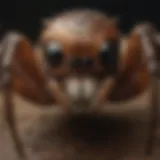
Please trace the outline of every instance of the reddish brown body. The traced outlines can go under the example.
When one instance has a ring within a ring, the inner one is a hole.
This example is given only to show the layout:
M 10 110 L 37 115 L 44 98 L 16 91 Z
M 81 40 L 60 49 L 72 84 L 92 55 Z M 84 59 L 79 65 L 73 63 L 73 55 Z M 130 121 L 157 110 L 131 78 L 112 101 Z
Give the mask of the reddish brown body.
M 99 54 L 101 47 L 103 43 L 118 39 L 121 41 L 125 38 L 125 42 L 123 51 L 120 51 L 122 46 L 118 49 L 119 54 L 118 65 L 118 69 L 119 75 L 115 85 L 110 93 L 106 98 L 106 100 L 117 101 L 125 101 L 134 98 L 146 90 L 149 84 L 149 79 L 148 62 L 145 53 L 143 53 L 143 46 L 141 42 L 141 36 L 134 32 L 124 37 L 120 35 L 120 33 L 116 25 L 116 22 L 114 18 L 106 17 L 103 14 L 92 11 L 86 10 L 88 11 L 72 11 L 63 13 L 54 18 L 49 19 L 46 21 L 44 30 L 42 31 L 41 40 L 40 38 L 41 44 L 46 44 L 51 41 L 55 41 L 61 44 L 63 49 L 62 51 L 65 56 L 66 60 L 69 56 L 74 58 L 77 57 L 89 57 L 93 60 L 95 65 L 90 69 L 100 74 L 109 68 L 106 64 L 105 68 L 100 64 L 99 59 Z M 62 64 L 59 68 L 52 67 L 52 71 L 55 76 L 61 75 L 63 77 L 72 74 L 72 70 L 68 68 Z M 96 75 L 94 78 L 96 79 Z M 73 24 L 70 23 L 73 22 Z
M 125 68 L 123 72 L 117 81 L 117 83 L 113 89 L 113 90 L 108 98 L 108 100 L 115 101 L 127 100 L 133 98 L 139 94 L 140 94 L 146 90 L 149 84 L 149 77 L 148 64 L 147 59 L 143 59 L 146 57 L 141 58 L 142 50 L 142 48 L 140 36 L 135 34 L 136 35 L 130 35 L 125 37 L 128 47 L 126 49 L 125 54 L 126 56 L 124 58 Z M 15 73 L 14 80 L 13 78 L 14 86 L 14 90 L 20 94 L 22 96 L 36 103 L 45 104 L 53 103 L 53 102 L 52 98 L 47 96 L 43 89 L 44 89 L 44 80 L 40 77 L 41 71 L 38 75 L 37 69 L 33 66 L 38 66 L 38 62 L 37 61 L 37 65 L 35 65 L 36 61 L 36 55 L 35 51 L 29 43 L 29 41 L 23 40 L 20 45 L 20 49 L 17 51 L 21 53 L 20 54 L 16 54 L 15 59 L 15 63 L 20 62 L 20 66 L 26 70 L 36 83 L 36 89 L 31 88 L 32 84 L 20 74 Z M 69 50 L 68 54 L 70 53 L 75 55 L 76 54 L 80 54 L 77 56 L 84 56 L 84 57 L 88 54 L 96 59 L 97 59 L 96 54 L 98 54 L 97 50 L 96 50 L 93 45 L 93 48 L 86 45 L 86 47 L 81 46 L 79 51 L 79 47 L 72 48 L 72 46 L 67 50 Z M 52 69 L 55 76 L 55 73 L 57 73 L 57 76 L 63 76 L 62 68 L 60 72 L 56 70 L 59 70 L 54 68 Z M 64 78 L 67 74 L 71 74 L 71 70 L 70 73 L 65 67 L 64 76 Z M 22 52 L 25 59 L 21 59 L 24 57 L 20 57 L 20 56 Z M 14 65 L 16 66 L 13 66 L 13 73 L 15 69 L 15 67 L 18 65 Z M 94 52 L 89 52 L 92 50 Z

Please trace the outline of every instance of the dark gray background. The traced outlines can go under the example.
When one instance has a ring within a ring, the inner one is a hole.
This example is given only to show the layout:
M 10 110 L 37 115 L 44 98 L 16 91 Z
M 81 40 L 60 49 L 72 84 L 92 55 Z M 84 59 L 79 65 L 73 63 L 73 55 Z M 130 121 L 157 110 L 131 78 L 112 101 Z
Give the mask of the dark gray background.
M 48 16 L 60 11 L 66 8 L 79 7 L 88 7 L 98 9 L 104 11 L 104 12 L 114 14 L 119 16 L 121 21 L 120 22 L 120 26 L 121 28 L 124 32 L 129 30 L 129 29 L 135 22 L 143 20 L 150 20 L 156 23 L 156 24 L 160 29 L 160 11 L 159 2 L 154 0 L 150 1 L 140 0 L 99 0 L 96 1 L 92 0 L 80 0 L 82 1 L 74 0 L 19 0 L 13 1 L 7 0 L 3 0 L 2 2 L 1 0 L 0 11 L 0 23 L 2 24 L 1 31 L 7 29 L 14 28 L 22 31 L 34 40 L 37 36 L 39 32 L 40 28 L 40 21 L 41 17 L 46 16 Z

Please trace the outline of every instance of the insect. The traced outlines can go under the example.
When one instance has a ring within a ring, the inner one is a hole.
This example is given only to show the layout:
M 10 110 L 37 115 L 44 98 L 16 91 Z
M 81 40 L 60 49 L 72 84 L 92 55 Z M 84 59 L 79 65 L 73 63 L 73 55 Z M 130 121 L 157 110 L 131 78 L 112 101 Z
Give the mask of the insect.
M 151 74 L 149 67 L 150 63 L 147 58 L 147 53 L 144 49 L 149 45 L 153 56 L 157 55 L 158 52 L 155 46 L 156 42 L 151 43 L 155 38 L 147 32 L 144 33 L 137 31 L 139 27 L 134 27 L 130 34 L 124 36 L 121 34 L 117 25 L 117 19 L 113 17 L 107 16 L 95 10 L 83 9 L 67 11 L 61 13 L 54 17 L 44 20 L 44 25 L 37 46 L 38 50 L 35 50 L 24 36 L 10 35 L 5 36 L 2 41 L 1 62 L 3 68 L 2 70 L 3 88 L 5 95 L 5 104 L 7 119 L 11 129 L 14 140 L 17 145 L 16 148 L 20 154 L 22 151 L 22 145 L 20 144 L 13 117 L 11 115 L 13 108 L 11 101 L 13 91 L 17 92 L 23 97 L 40 104 L 57 103 L 61 105 L 65 111 L 69 111 L 69 107 L 76 107 L 77 110 L 83 108 L 81 107 L 89 108 L 94 111 L 98 111 L 109 101 L 115 102 L 124 101 L 131 99 L 145 91 L 149 87 Z M 44 62 L 43 67 L 38 63 L 34 52 L 40 52 Z M 144 42 L 144 36 L 149 37 L 149 42 Z M 154 59 L 153 64 L 157 66 L 157 61 Z M 149 148 L 152 146 L 150 142 L 148 144 Z M 16 40 L 11 37 L 19 37 Z M 5 58 L 7 54 L 10 58 Z M 148 139 L 152 141 L 152 137 Z M 44 68 L 45 72 L 41 69 Z M 155 99 L 152 104 L 156 101 Z M 155 113 L 153 118 L 155 118 Z
M 117 18 L 106 16 L 99 12 L 92 10 L 72 10 L 70 11 L 61 13 L 55 17 L 52 17 L 44 21 L 44 28 L 40 37 L 40 45 L 45 56 L 51 71 L 52 75 L 58 79 L 59 77 L 59 85 L 63 84 L 64 91 L 68 93 L 73 104 L 79 108 L 89 106 L 93 107 L 96 112 L 99 110 L 109 101 L 116 103 L 122 101 L 124 102 L 137 96 L 144 92 L 152 82 L 151 106 L 152 110 L 151 111 L 152 116 L 151 121 L 150 137 L 147 145 L 146 153 L 151 153 L 152 148 L 153 136 L 156 126 L 155 128 L 157 114 L 158 102 L 157 103 L 158 89 L 155 79 L 158 75 L 159 53 L 158 49 L 159 45 L 157 38 L 157 31 L 150 23 L 144 23 L 134 26 L 129 34 L 125 36 L 121 34 L 117 24 Z M 46 49 L 48 45 L 57 46 L 58 43 L 58 47 L 48 51 Z M 58 61 L 58 64 L 54 62 L 57 57 Z

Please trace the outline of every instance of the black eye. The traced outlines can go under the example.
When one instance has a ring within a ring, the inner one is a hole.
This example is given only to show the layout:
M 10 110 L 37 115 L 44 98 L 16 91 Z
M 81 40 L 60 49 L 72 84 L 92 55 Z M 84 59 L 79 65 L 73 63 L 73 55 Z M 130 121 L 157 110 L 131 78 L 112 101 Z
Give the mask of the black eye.
M 118 39 L 117 41 L 113 41 L 112 43 L 112 41 L 107 44 L 104 45 L 101 50 L 99 54 L 100 63 L 107 69 L 108 73 L 110 72 L 110 74 L 112 74 L 116 73 L 118 69 L 117 70 L 118 66 L 119 50 L 119 45 L 120 43 Z
M 63 54 L 59 45 L 55 43 L 51 43 L 47 45 L 46 45 L 45 49 L 46 59 L 49 64 L 55 67 L 57 67 L 61 65 L 63 60 Z
M 99 57 L 100 63 L 104 66 L 106 66 L 108 62 L 109 54 L 109 49 L 110 49 L 108 44 L 104 44 L 101 49 L 99 53 Z

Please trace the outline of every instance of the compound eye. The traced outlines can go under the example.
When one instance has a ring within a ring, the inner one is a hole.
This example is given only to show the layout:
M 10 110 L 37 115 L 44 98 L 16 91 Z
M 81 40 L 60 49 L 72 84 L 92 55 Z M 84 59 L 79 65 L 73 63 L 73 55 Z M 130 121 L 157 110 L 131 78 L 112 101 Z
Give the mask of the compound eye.
M 62 64 L 63 59 L 63 55 L 60 45 L 54 42 L 52 42 L 48 43 L 45 47 L 45 49 L 46 59 L 47 61 L 51 66 L 58 67 Z
M 104 43 L 102 46 L 102 47 L 99 53 L 99 57 L 100 63 L 104 66 L 106 66 L 108 61 L 108 56 L 109 48 L 109 44 L 108 43 Z

